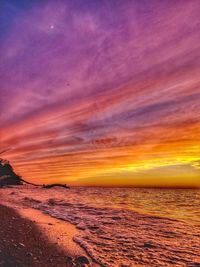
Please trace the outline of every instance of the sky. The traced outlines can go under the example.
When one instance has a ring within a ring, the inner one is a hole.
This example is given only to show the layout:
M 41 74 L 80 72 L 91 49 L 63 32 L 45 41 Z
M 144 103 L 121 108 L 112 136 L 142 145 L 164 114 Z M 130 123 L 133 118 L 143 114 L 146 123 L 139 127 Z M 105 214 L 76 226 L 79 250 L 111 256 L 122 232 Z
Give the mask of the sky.
M 4 151 L 0 156 L 9 160 L 18 174 L 29 181 L 37 183 L 46 183 L 57 182 L 72 185 L 187 187 L 200 187 L 200 33 L 200 0 L 195 0 L 151 0 L 57 0 L 30 1 L 20 0 L 0 0 L 0 153 Z

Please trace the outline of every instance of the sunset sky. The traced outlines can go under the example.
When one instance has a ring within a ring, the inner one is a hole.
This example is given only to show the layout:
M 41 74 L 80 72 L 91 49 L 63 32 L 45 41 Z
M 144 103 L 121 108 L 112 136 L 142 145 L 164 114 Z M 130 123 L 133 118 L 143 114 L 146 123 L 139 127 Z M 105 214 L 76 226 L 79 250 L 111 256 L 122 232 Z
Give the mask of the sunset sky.
M 195 0 L 150 0 L 42 0 L 0 0 L 0 151 L 6 151 L 0 156 L 9 160 L 17 172 L 29 181 L 40 183 L 60 182 L 72 185 L 119 185 L 150 186 L 200 186 L 200 0 Z

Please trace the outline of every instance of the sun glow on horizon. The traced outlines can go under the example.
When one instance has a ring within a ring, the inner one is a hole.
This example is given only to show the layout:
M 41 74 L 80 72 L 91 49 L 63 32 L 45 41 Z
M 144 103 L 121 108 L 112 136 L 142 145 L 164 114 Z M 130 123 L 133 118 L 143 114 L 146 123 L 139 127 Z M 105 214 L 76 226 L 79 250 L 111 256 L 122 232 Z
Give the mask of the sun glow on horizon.
M 0 67 L 1 71 L 0 126 L 0 149 L 7 151 L 2 155 L 11 162 L 18 174 L 35 183 L 61 182 L 77 185 L 108 185 L 200 187 L 200 75 L 200 64 L 197 60 L 200 56 L 200 43 L 199 20 L 200 5 L 198 1 L 185 1 L 184 5 L 178 2 L 144 1 L 119 1 L 117 6 L 114 1 L 66 1 L 30 1 L 24 2 L 11 0 L 0 3 L 5 14 L 0 20 L 2 27 L 0 31 Z

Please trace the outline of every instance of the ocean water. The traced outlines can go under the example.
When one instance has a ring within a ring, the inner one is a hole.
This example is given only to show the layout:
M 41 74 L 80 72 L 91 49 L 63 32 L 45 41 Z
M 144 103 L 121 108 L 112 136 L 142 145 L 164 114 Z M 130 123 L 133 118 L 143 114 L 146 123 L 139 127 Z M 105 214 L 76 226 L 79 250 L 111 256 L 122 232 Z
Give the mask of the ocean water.
M 80 234 L 74 237 L 74 241 L 80 244 L 94 260 L 102 266 L 120 267 L 133 266 L 200 266 L 200 190 L 184 189 L 169 190 L 159 189 L 110 188 L 72 188 L 69 190 L 58 188 L 48 190 L 30 187 L 29 189 L 21 187 L 12 197 L 16 200 L 21 201 L 26 205 L 39 209 L 52 216 L 71 222 L 80 230 Z

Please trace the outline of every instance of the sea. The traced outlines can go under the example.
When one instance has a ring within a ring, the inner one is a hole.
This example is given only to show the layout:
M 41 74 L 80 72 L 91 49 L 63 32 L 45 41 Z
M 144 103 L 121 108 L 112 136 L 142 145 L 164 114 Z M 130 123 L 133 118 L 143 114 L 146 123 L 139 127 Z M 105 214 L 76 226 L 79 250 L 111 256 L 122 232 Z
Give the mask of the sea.
M 196 189 L 158 189 L 136 188 L 116 188 L 94 187 L 73 187 L 68 190 L 61 188 L 46 189 L 34 187 L 28 187 L 22 186 L 11 195 L 14 201 L 20 201 L 25 205 L 34 208 L 59 219 L 65 220 L 73 224 L 80 230 L 78 235 L 74 237 L 74 241 L 84 248 L 88 254 L 101 266 L 110 267 L 155 266 L 181 266 L 196 267 L 200 266 L 200 190 Z

